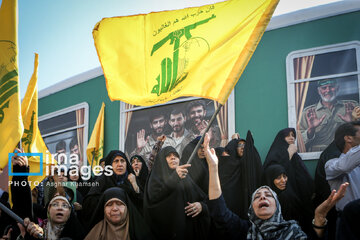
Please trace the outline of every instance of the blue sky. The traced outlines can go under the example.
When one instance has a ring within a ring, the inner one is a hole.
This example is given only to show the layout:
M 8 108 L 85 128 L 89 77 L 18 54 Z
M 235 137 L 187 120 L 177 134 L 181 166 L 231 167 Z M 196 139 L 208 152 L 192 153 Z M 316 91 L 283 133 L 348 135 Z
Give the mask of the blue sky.
M 30 0 L 18 0 L 19 14 L 18 42 L 19 48 L 19 68 L 20 86 L 21 98 L 25 93 L 27 85 L 33 71 L 34 52 L 39 53 L 39 66 L 38 89 L 41 90 L 68 78 L 81 73 L 100 66 L 93 43 L 92 32 L 94 25 L 104 17 L 108 17 L 130 15 L 157 11 L 179 9 L 187 7 L 203 5 L 218 2 L 218 0 L 130 0 Z M 277 15 L 305 8 L 337 1 L 339 0 L 281 0 L 274 14 Z

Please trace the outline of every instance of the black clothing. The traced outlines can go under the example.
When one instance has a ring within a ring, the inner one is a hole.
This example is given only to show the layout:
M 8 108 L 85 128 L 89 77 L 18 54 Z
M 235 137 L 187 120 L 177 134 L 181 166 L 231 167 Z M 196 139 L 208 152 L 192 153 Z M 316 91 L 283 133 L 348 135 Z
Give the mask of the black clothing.
M 157 156 L 146 186 L 144 196 L 144 216 L 146 221 L 149 225 L 157 238 L 166 240 L 173 239 L 208 239 L 207 235 L 209 230 L 210 218 L 208 212 L 207 206 L 201 202 L 207 197 L 201 190 L 192 180 L 188 174 L 185 179 L 180 179 L 175 169 L 170 169 L 166 160 L 166 156 L 172 152 L 176 152 L 175 148 L 168 146 L 161 150 Z M 184 208 L 190 203 L 200 202 L 202 206 L 202 211 L 197 217 L 186 216 Z
M 303 230 L 310 238 L 311 236 L 315 237 L 316 233 L 313 231 L 311 222 L 314 214 L 312 209 L 312 205 L 308 206 L 303 200 L 296 195 L 289 184 L 287 184 L 285 189 L 281 190 L 276 187 L 274 183 L 274 179 L 283 174 L 287 175 L 285 168 L 281 165 L 277 164 L 273 164 L 266 168 L 264 173 L 265 183 L 267 185 L 278 195 L 278 199 L 281 206 L 282 217 L 286 220 L 296 220 L 299 224 Z
M 209 180 L 209 172 L 207 163 L 205 158 L 199 158 L 197 153 L 195 153 L 194 157 L 191 163 L 191 167 L 187 169 L 189 170 L 188 174 L 191 178 L 200 188 L 206 195 L 208 194 Z M 186 164 L 200 139 L 199 137 L 194 139 L 184 148 L 180 162 L 181 165 Z
M 13 211 L 16 213 L 22 218 L 28 217 L 32 221 L 36 222 L 33 215 L 31 194 L 31 190 L 29 184 L 25 185 L 18 185 L 12 184 L 11 186 L 13 207 Z M 72 210 L 69 218 L 65 224 L 63 229 L 60 235 L 60 238 L 69 238 L 75 240 L 82 240 L 85 236 L 83 228 Z M 21 176 L 13 176 L 13 182 L 20 180 L 21 181 L 27 181 L 27 177 Z M 19 169 L 25 169 L 16 165 L 14 168 L 14 172 L 24 172 Z M 33 239 L 27 233 L 24 239 Z M 28 167 L 26 171 L 28 172 Z
M 285 128 L 278 133 L 273 142 L 267 155 L 263 166 L 265 170 L 269 166 L 273 164 L 278 164 L 282 165 L 285 169 L 288 177 L 288 182 L 291 186 L 295 193 L 303 199 L 311 200 L 312 196 L 314 192 L 314 187 L 313 181 L 307 169 L 298 153 L 294 154 L 290 160 L 288 150 L 289 144 L 285 141 L 285 137 L 289 135 L 290 132 L 293 132 L 295 138 L 296 137 L 296 133 L 294 128 Z
M 247 234 L 248 230 L 251 225 L 250 222 L 242 219 L 227 208 L 226 204 L 222 194 L 218 199 L 210 200 L 207 203 L 212 219 L 214 219 L 217 225 L 223 229 L 224 235 L 223 239 L 235 240 L 242 239 L 246 239 Z
M 126 161 L 127 165 L 125 174 L 121 175 L 116 175 L 115 172 L 110 176 L 107 176 L 104 174 L 100 176 L 96 179 L 94 184 L 83 201 L 82 216 L 84 224 L 93 216 L 93 211 L 96 207 L 99 201 L 101 196 L 107 188 L 117 187 L 122 188 L 128 195 L 131 200 L 137 208 L 140 213 L 142 213 L 143 198 L 143 194 L 140 188 L 140 193 L 136 193 L 127 177 L 131 173 L 135 175 L 125 155 L 120 151 L 112 150 L 107 156 L 105 161 L 107 165 L 111 165 L 113 160 L 117 156 L 123 156 Z M 89 226 L 84 226 L 87 228 Z
M 142 191 L 144 191 L 145 186 L 146 182 L 149 172 L 149 171 L 144 159 L 139 155 L 135 155 L 130 158 L 130 165 L 134 158 L 137 158 L 140 162 L 141 160 L 142 166 L 138 176 L 136 176 L 137 181 Z
M 104 210 L 106 202 L 112 198 L 116 198 L 122 201 L 126 205 L 129 216 L 129 234 L 131 240 L 148 240 L 155 239 L 148 226 L 145 222 L 141 214 L 140 214 L 135 206 L 129 198 L 126 193 L 123 189 L 117 187 L 113 187 L 106 190 L 101 196 L 98 203 L 94 213 L 93 217 L 90 222 L 89 229 L 90 230 L 98 223 L 104 219 Z
M 342 240 L 343 239 L 350 240 L 359 240 L 360 238 L 359 218 L 360 214 L 360 199 L 352 201 L 345 206 L 341 215 L 339 226 L 339 232 L 338 236 L 340 236 Z
M 335 142 L 333 141 L 321 154 L 316 167 L 314 183 L 315 183 L 315 194 L 316 192 L 315 202 L 316 206 L 320 205 L 321 203 L 327 199 L 331 192 L 330 185 L 329 186 L 327 179 L 326 181 L 325 165 L 327 161 L 334 158 L 338 158 L 341 154 L 340 150 L 337 148 Z
M 230 153 L 230 156 L 219 156 L 219 166 L 218 164 L 219 177 L 223 195 L 226 203 L 230 210 L 243 219 L 248 219 L 248 209 L 250 205 L 251 197 L 252 192 L 259 187 L 262 173 L 262 165 L 260 157 L 256 148 L 255 147 L 251 132 L 248 130 L 246 141 L 242 139 L 234 139 L 229 142 L 225 148 L 228 153 Z M 242 158 L 238 156 L 237 151 L 238 143 L 241 141 L 246 142 Z
M 294 205 L 296 205 L 300 201 L 302 208 L 295 211 L 295 209 L 291 210 L 285 205 L 286 211 L 290 211 L 294 213 L 286 214 L 294 218 L 293 214 L 297 214 L 296 211 L 301 211 L 301 214 L 296 219 L 302 218 L 300 223 L 305 233 L 310 237 L 315 235 L 311 225 L 311 222 L 314 215 L 314 207 L 312 201 L 314 191 L 314 187 L 313 181 L 307 169 L 298 153 L 294 153 L 290 161 L 288 150 L 289 145 L 284 138 L 289 135 L 291 131 L 296 139 L 296 133 L 294 128 L 285 128 L 278 133 L 274 140 L 266 157 L 264 164 L 264 170 L 265 172 L 270 165 L 278 164 L 285 168 L 286 174 L 288 178 L 287 186 L 288 190 L 288 194 L 284 194 L 283 201 L 287 198 L 291 198 Z
M 328 198 L 331 192 L 331 190 L 327 180 L 326 181 L 325 165 L 327 161 L 334 158 L 338 158 L 341 154 L 340 150 L 336 146 L 335 142 L 333 141 L 321 154 L 316 167 L 314 183 L 315 183 L 315 195 L 314 202 L 315 208 Z M 338 214 L 336 210 L 335 205 L 328 213 L 327 217 L 328 221 L 328 226 L 326 234 L 328 240 L 334 240 L 336 233 L 336 223 Z

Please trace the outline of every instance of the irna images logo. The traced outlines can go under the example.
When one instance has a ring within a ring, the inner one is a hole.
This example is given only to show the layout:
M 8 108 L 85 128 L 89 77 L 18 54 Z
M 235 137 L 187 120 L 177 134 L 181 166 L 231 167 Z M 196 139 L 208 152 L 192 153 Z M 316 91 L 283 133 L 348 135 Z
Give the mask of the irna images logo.
M 15 157 L 15 153 L 18 156 L 25 156 L 29 158 L 30 157 L 39 157 L 40 159 L 40 166 L 43 166 L 43 154 L 41 153 L 20 153 L 17 152 L 13 153 L 9 153 L 8 160 L 9 158 L 8 168 L 8 172 L 9 176 L 42 176 L 43 174 L 43 167 L 40 167 L 40 171 L 38 172 L 31 172 L 27 173 L 23 172 L 16 173 L 12 172 L 12 158 Z

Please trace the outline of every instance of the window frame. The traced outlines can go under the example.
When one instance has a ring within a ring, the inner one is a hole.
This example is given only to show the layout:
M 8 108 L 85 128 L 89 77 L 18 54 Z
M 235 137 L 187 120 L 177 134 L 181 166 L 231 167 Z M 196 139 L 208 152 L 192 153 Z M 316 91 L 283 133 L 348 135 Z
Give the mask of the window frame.
M 38 117 L 38 122 L 40 122 L 61 115 L 81 109 L 84 109 L 84 124 L 72 127 L 42 135 L 43 138 L 61 133 L 69 131 L 80 128 L 84 127 L 84 132 L 83 139 L 84 143 L 83 152 L 83 164 L 89 165 L 88 164 L 88 163 L 86 155 L 86 150 L 88 142 L 88 133 L 89 113 L 89 106 L 87 102 L 83 102 L 78 104 L 74 105 L 52 112 L 42 115 Z
M 307 82 L 316 81 L 324 78 L 325 76 L 333 78 L 338 77 L 343 77 L 355 75 L 358 75 L 358 91 L 360 94 L 360 41 L 350 41 L 341 43 L 328 45 L 306 49 L 299 50 L 293 51 L 289 53 L 286 59 L 286 69 L 287 87 L 288 109 L 288 126 L 296 129 L 296 123 L 297 121 L 296 116 L 295 93 L 295 83 Z M 306 56 L 315 55 L 345 50 L 349 49 L 355 49 L 356 55 L 357 67 L 358 71 L 338 74 L 325 75 L 317 77 L 307 78 L 300 80 L 295 81 L 294 70 L 294 59 Z M 307 152 L 305 153 L 299 153 L 299 154 L 303 160 L 310 160 L 319 159 L 321 152 Z

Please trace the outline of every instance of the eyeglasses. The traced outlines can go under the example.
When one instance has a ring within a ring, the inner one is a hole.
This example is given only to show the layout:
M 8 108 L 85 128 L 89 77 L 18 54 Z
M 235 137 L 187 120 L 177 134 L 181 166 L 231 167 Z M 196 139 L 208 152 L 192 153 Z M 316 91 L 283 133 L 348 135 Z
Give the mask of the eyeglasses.
M 237 147 L 241 148 L 245 147 L 245 144 L 241 143 L 237 145 L 239 146 Z
M 64 203 L 60 205 L 59 203 L 53 203 L 49 206 L 51 206 L 55 208 L 60 208 L 65 209 L 65 210 L 70 208 L 70 206 L 69 205 Z

